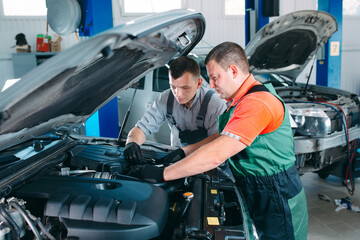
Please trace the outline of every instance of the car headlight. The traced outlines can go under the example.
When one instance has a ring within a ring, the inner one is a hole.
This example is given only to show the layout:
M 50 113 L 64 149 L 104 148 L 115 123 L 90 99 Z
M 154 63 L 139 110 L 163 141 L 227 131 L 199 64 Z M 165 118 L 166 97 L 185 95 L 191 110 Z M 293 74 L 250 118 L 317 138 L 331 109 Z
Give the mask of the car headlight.
M 331 132 L 331 120 L 323 110 L 314 108 L 294 108 L 289 107 L 289 112 L 293 119 L 297 125 L 296 132 L 301 135 L 321 137 L 325 136 Z

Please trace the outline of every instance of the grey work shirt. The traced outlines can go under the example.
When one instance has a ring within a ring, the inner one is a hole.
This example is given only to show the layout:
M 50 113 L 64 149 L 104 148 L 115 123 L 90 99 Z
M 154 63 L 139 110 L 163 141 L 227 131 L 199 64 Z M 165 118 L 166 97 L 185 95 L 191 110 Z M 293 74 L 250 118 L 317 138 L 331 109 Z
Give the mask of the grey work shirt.
M 179 147 L 183 146 L 180 141 L 179 136 L 179 128 L 181 131 L 188 130 L 192 131 L 197 130 L 196 119 L 200 110 L 200 108 L 206 93 L 209 89 L 200 86 L 193 101 L 189 109 L 184 104 L 179 104 L 176 99 L 174 99 L 173 112 L 172 114 L 177 125 L 177 126 L 171 124 L 166 117 L 167 111 L 167 101 L 171 90 L 169 89 L 163 92 L 153 103 L 147 110 L 141 120 L 134 125 L 140 128 L 146 136 L 158 131 L 163 122 L 166 121 L 171 131 L 171 145 L 174 146 Z M 218 132 L 218 122 L 216 118 L 226 110 L 226 105 L 225 100 L 219 98 L 218 94 L 213 94 L 209 102 L 204 121 L 204 126 L 207 131 L 208 137 Z

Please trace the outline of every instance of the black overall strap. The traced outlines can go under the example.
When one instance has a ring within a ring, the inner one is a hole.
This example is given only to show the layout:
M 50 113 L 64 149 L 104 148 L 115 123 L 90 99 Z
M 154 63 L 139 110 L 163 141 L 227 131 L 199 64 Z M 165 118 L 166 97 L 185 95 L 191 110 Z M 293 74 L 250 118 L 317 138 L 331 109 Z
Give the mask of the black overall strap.
M 245 96 L 252 93 L 257 92 L 271 92 L 265 86 L 261 84 L 262 85 L 255 85 L 249 89 L 247 93 L 245 93 L 245 94 L 239 101 Z M 248 159 L 248 155 L 247 155 L 246 151 L 240 151 L 240 152 L 234 155 L 233 158 L 240 159 Z
M 261 84 L 262 85 L 255 85 L 249 89 L 247 93 L 246 93 L 240 98 L 236 104 L 237 105 L 246 95 L 256 92 L 262 92 L 260 91 L 266 92 L 270 92 L 265 86 Z
M 204 128 L 204 123 L 206 112 L 207 112 L 208 104 L 212 96 L 215 92 L 211 90 L 209 90 L 205 95 L 205 96 L 201 104 L 201 107 L 199 111 L 198 115 L 196 119 L 196 124 L 198 128 Z
M 251 88 L 249 90 L 244 96 L 251 93 L 263 91 L 269 92 L 269 91 L 265 86 L 261 84 L 262 85 L 255 85 Z
M 208 104 L 212 96 L 215 92 L 211 90 L 209 90 L 205 95 L 205 96 L 201 104 L 201 107 L 199 111 L 198 115 L 196 119 L 196 123 L 198 128 L 200 127 L 204 127 L 204 121 L 208 106 Z M 172 115 L 173 109 L 174 97 L 172 91 L 170 91 L 169 94 L 167 104 L 167 112 L 166 116 L 168 120 L 169 120 L 171 124 L 176 125 L 176 122 L 173 116 Z
M 176 122 L 173 116 L 172 115 L 173 109 L 174 97 L 172 91 L 169 91 L 169 94 L 167 102 L 167 112 L 166 116 L 169 121 L 172 125 L 176 126 Z

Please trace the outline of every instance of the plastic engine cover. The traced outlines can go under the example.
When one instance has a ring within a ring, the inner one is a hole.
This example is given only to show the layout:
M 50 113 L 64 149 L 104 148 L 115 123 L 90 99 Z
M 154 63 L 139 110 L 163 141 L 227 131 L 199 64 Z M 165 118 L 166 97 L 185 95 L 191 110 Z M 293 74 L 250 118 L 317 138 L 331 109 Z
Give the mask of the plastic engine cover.
M 166 192 L 161 188 L 146 183 L 127 180 L 112 180 L 72 177 L 50 176 L 42 177 L 30 184 L 26 184 L 16 191 L 17 195 L 24 198 L 29 197 L 34 198 L 47 199 L 44 212 L 44 216 L 55 217 L 59 217 L 60 221 L 63 222 L 68 231 L 68 236 L 77 237 L 81 239 L 148 239 L 158 236 L 164 228 L 168 214 L 168 197 Z

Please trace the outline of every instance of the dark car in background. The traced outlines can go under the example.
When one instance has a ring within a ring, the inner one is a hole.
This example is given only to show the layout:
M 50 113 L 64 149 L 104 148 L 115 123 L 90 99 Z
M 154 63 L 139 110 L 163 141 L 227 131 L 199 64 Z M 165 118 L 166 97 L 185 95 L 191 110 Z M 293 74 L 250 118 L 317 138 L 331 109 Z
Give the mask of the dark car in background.
M 256 233 L 241 196 L 233 182 L 216 169 L 209 172 L 184 179 L 157 184 L 148 183 L 126 175 L 132 169 L 123 158 L 124 140 L 118 139 L 91 137 L 75 134 L 88 118 L 107 102 L 151 71 L 164 65 L 171 59 L 188 54 L 201 39 L 205 30 L 205 20 L 201 14 L 186 10 L 177 10 L 141 18 L 92 37 L 53 57 L 26 75 L 16 83 L 0 93 L 0 235 L 5 239 L 193 239 L 256 239 Z M 170 146 L 148 141 L 141 148 L 144 161 L 154 162 L 172 150 Z

